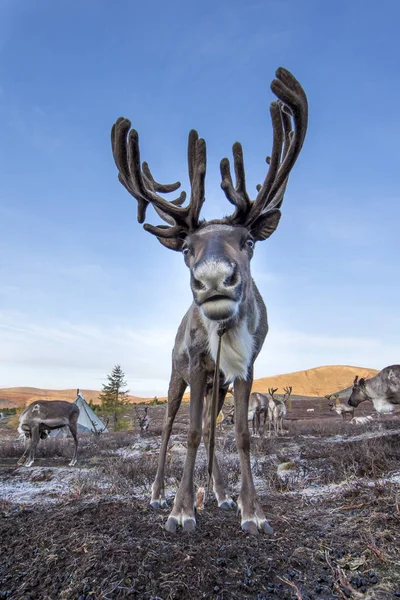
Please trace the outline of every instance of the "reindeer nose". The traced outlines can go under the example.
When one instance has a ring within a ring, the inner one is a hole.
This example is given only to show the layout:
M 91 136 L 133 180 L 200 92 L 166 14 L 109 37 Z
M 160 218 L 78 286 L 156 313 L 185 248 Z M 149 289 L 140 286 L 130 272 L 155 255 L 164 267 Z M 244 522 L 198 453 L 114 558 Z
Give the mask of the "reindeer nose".
M 192 284 L 195 289 L 200 290 L 205 290 L 223 288 L 235 286 L 238 282 L 239 278 L 239 271 L 236 264 L 226 261 L 209 259 L 201 261 L 193 268 L 192 275 Z

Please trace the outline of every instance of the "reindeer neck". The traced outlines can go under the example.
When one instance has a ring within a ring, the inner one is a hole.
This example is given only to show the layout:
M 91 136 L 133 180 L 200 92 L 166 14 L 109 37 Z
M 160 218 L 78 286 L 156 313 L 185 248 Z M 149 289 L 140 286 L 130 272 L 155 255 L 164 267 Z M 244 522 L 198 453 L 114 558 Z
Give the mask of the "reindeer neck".
M 222 327 L 224 330 L 221 349 L 220 370 L 224 373 L 226 381 L 232 381 L 236 378 L 246 379 L 247 377 L 249 368 L 254 360 L 255 338 L 260 322 L 260 312 L 256 297 L 252 285 L 250 291 L 252 293 L 247 293 L 241 305 L 238 313 L 234 318 L 224 322 L 218 322 L 206 319 L 200 311 L 201 320 L 205 328 L 207 336 L 208 350 L 211 357 L 215 362 L 217 353 L 219 336 L 217 331 Z

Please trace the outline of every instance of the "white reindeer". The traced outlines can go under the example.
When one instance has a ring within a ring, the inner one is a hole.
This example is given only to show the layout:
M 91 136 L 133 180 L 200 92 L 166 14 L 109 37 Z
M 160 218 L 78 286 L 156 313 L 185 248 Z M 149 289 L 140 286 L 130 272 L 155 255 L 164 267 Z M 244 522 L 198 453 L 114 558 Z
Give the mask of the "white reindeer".
M 286 404 L 289 399 L 292 392 L 292 387 L 284 387 L 284 394 L 282 398 L 276 398 L 274 395 L 278 388 L 269 388 L 268 392 L 270 396 L 268 408 L 269 436 L 271 433 L 272 428 L 278 436 L 279 432 L 283 434 L 283 421 L 286 416 L 287 412 L 287 408 Z

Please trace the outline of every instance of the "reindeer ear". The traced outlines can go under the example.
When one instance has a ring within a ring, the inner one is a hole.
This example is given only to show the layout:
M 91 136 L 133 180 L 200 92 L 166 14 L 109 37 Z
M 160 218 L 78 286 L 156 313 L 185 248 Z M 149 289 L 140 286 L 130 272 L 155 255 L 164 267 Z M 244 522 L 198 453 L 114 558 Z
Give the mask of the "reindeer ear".
M 181 251 L 182 249 L 183 244 L 184 240 L 179 238 L 165 238 L 157 237 L 158 241 L 164 246 L 175 251 Z
M 358 383 L 359 383 L 359 386 L 363 388 L 364 386 L 365 388 L 365 379 L 363 378 L 361 378 Z
M 268 238 L 274 232 L 278 225 L 281 215 L 281 211 L 278 209 L 273 209 L 261 215 L 253 224 L 251 229 L 251 233 L 255 241 L 262 241 Z

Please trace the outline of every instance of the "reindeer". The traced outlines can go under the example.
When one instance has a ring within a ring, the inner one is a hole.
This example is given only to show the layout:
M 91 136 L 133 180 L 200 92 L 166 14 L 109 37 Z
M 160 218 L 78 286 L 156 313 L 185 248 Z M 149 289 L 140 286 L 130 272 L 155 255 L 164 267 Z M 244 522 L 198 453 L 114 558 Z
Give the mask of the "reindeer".
M 137 407 L 135 406 L 134 405 L 134 409 L 136 413 L 141 433 L 144 433 L 149 428 L 150 422 L 150 418 L 148 415 L 148 407 L 146 406 L 143 413 L 140 413 Z
M 278 388 L 269 388 L 268 392 L 270 396 L 268 410 L 269 432 L 270 436 L 272 428 L 278 436 L 279 432 L 283 433 L 283 421 L 285 417 L 287 412 L 287 408 L 286 404 L 292 392 L 292 387 L 289 388 L 284 388 L 284 394 L 282 398 L 278 398 L 274 396 L 274 395 Z
M 400 404 L 400 365 L 393 365 L 384 368 L 375 376 L 367 380 L 362 377 L 359 381 L 357 376 L 355 377 L 351 394 L 348 400 L 348 404 L 352 407 L 356 407 L 362 402 L 369 399 L 373 404 L 375 411 L 381 414 L 393 412 L 395 405 Z
M 36 448 L 40 439 L 46 439 L 51 430 L 58 429 L 68 426 L 75 442 L 75 450 L 69 466 L 74 466 L 77 461 L 78 442 L 77 425 L 80 410 L 76 404 L 65 401 L 37 401 L 26 407 L 19 417 L 19 424 L 18 431 L 27 438 L 27 445 L 24 453 L 17 464 L 23 464 L 29 468 L 34 462 Z M 24 459 L 28 453 L 28 459 Z
M 234 407 L 232 404 L 231 406 L 223 407 L 218 415 L 217 419 L 217 423 L 219 426 L 220 430 L 224 429 L 223 428 L 223 423 L 230 424 L 234 424 Z
M 165 457 L 173 423 L 186 387 L 190 385 L 190 418 L 186 458 L 182 478 L 165 528 L 174 533 L 180 524 L 184 531 L 194 531 L 196 524 L 194 509 L 195 495 L 193 478 L 197 452 L 202 435 L 209 455 L 209 471 L 212 464 L 213 487 L 218 504 L 221 508 L 233 508 L 235 504 L 226 491 L 224 479 L 213 451 L 216 417 L 221 409 L 230 383 L 235 384 L 235 432 L 241 467 L 241 486 L 238 502 L 243 530 L 255 535 L 260 530 L 269 534 L 272 530 L 257 498 L 250 465 L 250 444 L 247 418 L 254 362 L 261 349 L 268 330 L 266 307 L 251 276 L 250 265 L 256 242 L 266 240 L 277 228 L 281 214 L 280 210 L 290 172 L 301 150 L 306 134 L 308 115 L 307 98 L 300 84 L 286 69 L 279 68 L 270 87 L 279 100 L 270 104 L 274 138 L 268 173 L 254 201 L 250 200 L 246 187 L 242 147 L 238 142 L 233 145 L 236 186 L 232 179 L 229 161 L 225 158 L 221 162 L 222 190 L 235 209 L 229 217 L 208 221 L 200 221 L 200 212 L 205 199 L 206 144 L 193 129 L 189 134 L 188 149 L 188 164 L 191 195 L 189 205 L 183 206 L 186 196 L 183 191 L 178 198 L 169 202 L 158 194 L 176 191 L 181 183 L 162 185 L 154 179 L 147 163 L 141 165 L 138 134 L 127 119 L 119 117 L 112 129 L 112 150 L 121 183 L 138 202 L 138 222 L 144 223 L 147 208 L 150 203 L 166 224 L 158 226 L 144 224 L 145 230 L 156 236 L 160 243 L 170 249 L 181 252 L 190 271 L 190 280 L 193 302 L 179 326 L 172 355 L 172 370 L 157 472 L 152 488 L 151 507 L 167 507 L 164 489 Z M 217 393 L 217 406 L 212 408 L 213 388 Z
M 268 408 L 268 399 L 266 395 L 258 392 L 251 393 L 249 398 L 248 415 L 248 420 L 252 420 L 252 425 L 253 435 L 260 435 L 261 425 L 261 416 L 264 415 L 263 425 L 265 426 L 267 416 Z
M 342 416 L 342 418 L 345 422 L 347 414 L 352 418 L 354 417 L 354 408 L 350 408 L 349 406 L 345 404 L 340 402 L 339 398 L 339 394 L 330 395 L 326 395 L 325 398 L 329 401 L 333 397 L 334 402 L 330 404 L 330 411 L 333 411 Z

